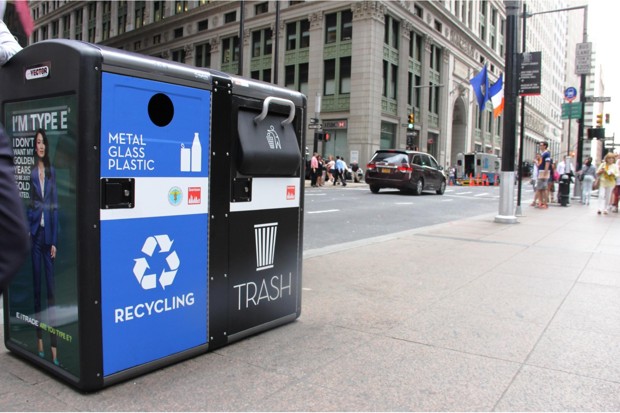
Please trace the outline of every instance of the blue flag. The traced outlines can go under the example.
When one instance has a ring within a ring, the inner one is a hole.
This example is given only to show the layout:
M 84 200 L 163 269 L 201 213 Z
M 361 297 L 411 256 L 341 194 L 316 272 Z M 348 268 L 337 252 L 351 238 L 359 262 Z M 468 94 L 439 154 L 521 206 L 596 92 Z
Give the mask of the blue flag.
M 488 92 L 489 88 L 489 84 L 487 74 L 487 68 L 485 64 L 482 70 L 474 77 L 470 79 L 470 83 L 473 89 L 477 99 L 480 110 L 484 110 L 485 103 L 489 100 L 489 96 Z

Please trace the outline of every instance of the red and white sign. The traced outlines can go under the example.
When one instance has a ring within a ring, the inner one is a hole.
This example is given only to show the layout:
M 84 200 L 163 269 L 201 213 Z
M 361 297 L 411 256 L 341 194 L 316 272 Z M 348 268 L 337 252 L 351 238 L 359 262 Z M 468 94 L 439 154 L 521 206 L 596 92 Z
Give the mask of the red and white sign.
M 188 205 L 196 205 L 201 204 L 201 187 L 189 187 L 188 190 Z
M 286 195 L 286 199 L 289 200 L 295 200 L 296 196 L 296 189 L 294 185 L 289 185 L 288 187 L 287 185 Z

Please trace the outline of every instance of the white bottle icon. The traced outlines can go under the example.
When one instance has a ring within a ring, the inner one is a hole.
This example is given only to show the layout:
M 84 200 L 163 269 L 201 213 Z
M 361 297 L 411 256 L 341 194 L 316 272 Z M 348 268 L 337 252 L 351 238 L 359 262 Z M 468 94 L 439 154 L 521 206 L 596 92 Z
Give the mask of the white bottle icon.
M 196 132 L 192 143 L 191 152 L 191 172 L 201 172 L 202 156 L 202 150 L 198 132 Z

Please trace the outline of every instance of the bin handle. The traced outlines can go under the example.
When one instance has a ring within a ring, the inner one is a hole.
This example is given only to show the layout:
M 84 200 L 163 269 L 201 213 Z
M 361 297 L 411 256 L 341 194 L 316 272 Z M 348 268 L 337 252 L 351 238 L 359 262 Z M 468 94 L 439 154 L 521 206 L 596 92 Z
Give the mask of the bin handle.
M 290 112 L 288 118 L 281 122 L 281 126 L 285 126 L 293 121 L 295 114 L 295 105 L 291 100 L 270 96 L 265 99 L 263 103 L 263 107 L 262 111 L 259 115 L 254 118 L 254 123 L 257 124 L 263 120 L 267 116 L 269 104 L 272 102 L 280 104 L 290 106 Z

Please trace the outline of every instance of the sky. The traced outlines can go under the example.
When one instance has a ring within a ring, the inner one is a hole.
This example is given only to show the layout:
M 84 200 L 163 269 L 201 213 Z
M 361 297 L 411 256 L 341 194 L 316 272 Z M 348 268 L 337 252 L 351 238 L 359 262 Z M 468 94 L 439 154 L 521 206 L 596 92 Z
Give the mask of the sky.
M 603 67 L 603 82 L 605 86 L 604 96 L 611 97 L 611 102 L 604 104 L 604 112 L 610 114 L 610 124 L 604 124 L 606 131 L 606 136 L 612 136 L 616 129 L 618 130 L 618 136 L 615 143 L 620 143 L 620 80 L 617 74 L 620 62 L 620 56 L 618 53 L 618 40 L 617 28 L 618 22 L 617 17 L 620 3 L 612 2 L 608 0 L 590 0 L 588 4 L 588 24 L 587 29 L 588 41 L 592 42 L 596 53 L 596 57 Z M 577 10 L 572 13 L 578 13 Z

